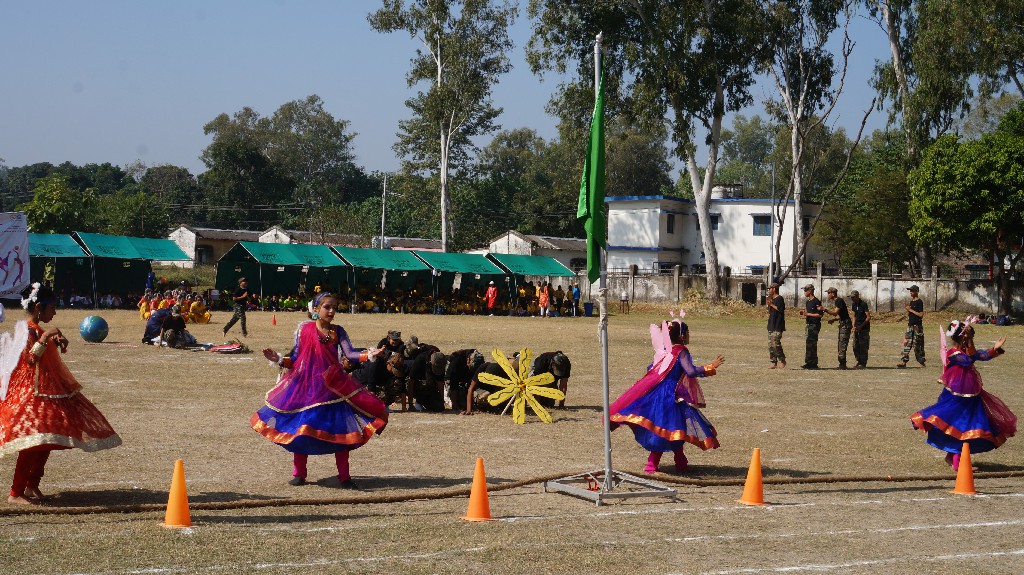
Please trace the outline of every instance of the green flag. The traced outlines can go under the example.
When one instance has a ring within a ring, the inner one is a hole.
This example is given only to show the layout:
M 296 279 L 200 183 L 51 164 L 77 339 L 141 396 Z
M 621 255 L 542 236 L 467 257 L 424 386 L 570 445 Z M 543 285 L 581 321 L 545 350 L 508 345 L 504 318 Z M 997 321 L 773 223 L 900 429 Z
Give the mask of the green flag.
M 605 156 L 603 111 L 604 107 L 603 75 L 602 75 L 594 108 L 579 197 L 577 218 L 583 221 L 587 236 L 587 265 L 588 279 L 592 284 L 600 277 L 600 251 L 606 244 L 606 217 L 604 205 Z

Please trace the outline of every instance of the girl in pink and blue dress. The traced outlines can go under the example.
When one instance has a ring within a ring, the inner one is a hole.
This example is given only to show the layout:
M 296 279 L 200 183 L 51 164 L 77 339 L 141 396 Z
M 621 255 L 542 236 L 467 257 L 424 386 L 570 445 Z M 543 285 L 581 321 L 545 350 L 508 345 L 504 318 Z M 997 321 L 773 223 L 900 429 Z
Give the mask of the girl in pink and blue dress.
M 296 333 L 295 346 L 289 354 L 282 355 L 269 348 L 263 350 L 264 357 L 285 369 L 276 386 L 267 393 L 265 403 L 251 418 L 251 428 L 293 454 L 293 477 L 289 484 L 296 486 L 306 484 L 308 455 L 334 454 L 338 473 L 339 486 L 346 489 L 356 489 L 349 470 L 349 452 L 360 447 L 385 428 L 388 416 L 386 406 L 343 369 L 341 361 L 342 356 L 354 361 L 366 361 L 379 351 L 353 348 L 345 329 L 332 323 L 337 307 L 337 299 L 329 293 L 321 293 L 310 304 L 311 321 L 301 323 Z
M 963 443 L 968 443 L 972 454 L 990 451 L 997 448 L 1016 433 L 1016 416 L 1000 399 L 984 390 L 981 377 L 974 363 L 980 361 L 988 361 L 1004 353 L 1003 346 L 1005 338 L 1001 337 L 991 349 L 978 351 L 974 344 L 974 330 L 969 320 L 962 322 L 954 320 L 946 332 L 956 345 L 944 354 L 944 368 L 941 381 L 944 387 L 936 403 L 915 413 L 911 418 L 913 426 L 927 433 L 927 443 L 938 449 L 947 453 L 946 460 L 954 470 L 958 469 Z
M 676 472 L 685 472 L 689 464 L 683 450 L 687 442 L 704 450 L 718 448 L 717 431 L 698 408 L 704 406 L 703 395 L 695 378 L 715 376 L 718 367 L 725 361 L 720 354 L 707 366 L 694 366 L 687 346 L 690 338 L 688 326 L 679 319 L 667 323 L 667 349 L 657 357 L 645 375 L 610 406 L 611 429 L 624 424 L 632 428 L 636 441 L 649 452 L 645 473 L 656 473 L 663 452 L 673 452 Z

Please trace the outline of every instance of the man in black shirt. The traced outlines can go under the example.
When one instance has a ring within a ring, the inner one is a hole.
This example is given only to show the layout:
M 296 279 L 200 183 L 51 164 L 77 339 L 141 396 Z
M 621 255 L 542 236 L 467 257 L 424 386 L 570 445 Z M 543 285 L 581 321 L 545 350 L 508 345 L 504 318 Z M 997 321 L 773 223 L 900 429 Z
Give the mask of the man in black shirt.
M 823 314 L 821 302 L 815 295 L 815 288 L 812 284 L 808 284 L 803 287 L 805 296 L 807 299 L 805 309 L 800 310 L 800 315 L 805 317 L 806 321 L 806 339 L 805 364 L 801 367 L 804 369 L 818 369 L 817 345 L 821 322 L 821 318 Z
M 223 328 L 223 333 L 226 337 L 228 331 L 236 322 L 241 321 L 241 327 L 243 336 L 247 336 L 246 315 L 246 308 L 251 295 L 248 289 L 248 283 L 245 277 L 238 278 L 238 288 L 234 290 L 231 297 L 233 308 L 233 316 Z
M 926 367 L 924 346 L 923 325 L 924 308 L 923 301 L 919 297 L 919 288 L 916 284 L 908 288 L 911 298 L 905 305 L 908 315 L 908 324 L 903 343 L 903 348 L 900 363 L 896 364 L 898 368 L 905 368 L 909 360 L 909 354 L 912 347 L 914 350 L 916 359 L 922 367 Z
M 769 287 L 767 299 L 768 315 L 769 354 L 771 363 L 770 370 L 778 367 L 786 368 L 786 358 L 781 343 L 781 338 L 785 329 L 785 300 L 779 293 L 779 284 L 774 282 Z
M 382 338 L 378 343 L 376 347 L 385 349 L 392 352 L 402 354 L 404 355 L 405 345 L 402 339 L 400 330 L 390 330 L 385 338 Z
M 823 311 L 831 315 L 836 316 L 828 320 L 829 325 L 837 321 L 839 322 L 838 335 L 838 360 L 839 364 L 838 369 L 843 370 L 847 369 L 846 360 L 846 355 L 852 328 L 852 323 L 847 306 L 844 300 L 838 296 L 837 288 L 831 287 L 827 289 L 827 298 L 833 305 L 833 309 L 824 309 Z
M 852 302 L 850 307 L 853 313 L 853 352 L 857 361 L 854 369 L 862 369 L 866 367 L 870 342 L 870 314 L 867 303 L 860 298 L 859 291 L 855 290 L 850 293 Z
M 161 326 L 160 335 L 160 340 L 165 343 L 168 347 L 175 348 L 184 347 L 186 326 L 184 319 L 181 314 L 180 307 L 176 304 L 170 308 L 170 314 L 164 318 Z

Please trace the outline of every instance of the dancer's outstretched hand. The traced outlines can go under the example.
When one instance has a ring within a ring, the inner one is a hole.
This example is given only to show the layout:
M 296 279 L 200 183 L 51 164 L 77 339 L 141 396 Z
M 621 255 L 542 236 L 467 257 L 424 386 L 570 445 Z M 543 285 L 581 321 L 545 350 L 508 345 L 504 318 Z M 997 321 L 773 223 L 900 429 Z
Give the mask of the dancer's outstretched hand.
M 266 348 L 262 350 L 262 352 L 265 358 L 269 361 L 276 363 L 280 360 L 280 356 L 271 348 Z
M 717 369 L 719 366 L 723 364 L 725 360 L 724 356 L 720 355 L 718 355 L 712 362 L 711 364 L 713 368 Z

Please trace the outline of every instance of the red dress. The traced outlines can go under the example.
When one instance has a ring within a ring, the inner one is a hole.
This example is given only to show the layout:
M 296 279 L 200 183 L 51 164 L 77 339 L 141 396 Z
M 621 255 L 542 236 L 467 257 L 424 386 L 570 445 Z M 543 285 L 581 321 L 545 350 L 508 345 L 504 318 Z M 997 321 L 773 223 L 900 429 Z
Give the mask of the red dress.
M 28 343 L 22 351 L 10 379 L 6 397 L 0 401 L 0 457 L 24 450 L 81 448 L 86 451 L 96 451 L 115 447 L 121 444 L 121 439 L 98 409 L 80 393 L 81 386 L 67 368 L 60 356 L 60 352 L 55 341 L 49 342 L 42 356 L 35 362 L 30 361 L 32 347 L 44 331 L 37 325 L 28 321 Z M 21 324 L 15 329 L 26 329 Z

